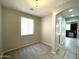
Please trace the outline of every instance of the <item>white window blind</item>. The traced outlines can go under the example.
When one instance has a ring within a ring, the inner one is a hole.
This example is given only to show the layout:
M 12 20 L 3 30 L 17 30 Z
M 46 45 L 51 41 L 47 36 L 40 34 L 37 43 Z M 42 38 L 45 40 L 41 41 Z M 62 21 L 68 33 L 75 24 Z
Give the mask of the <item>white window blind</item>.
M 34 34 L 34 20 L 32 19 L 27 18 L 23 17 L 21 17 L 21 33 L 22 37 L 24 35 L 30 35 Z

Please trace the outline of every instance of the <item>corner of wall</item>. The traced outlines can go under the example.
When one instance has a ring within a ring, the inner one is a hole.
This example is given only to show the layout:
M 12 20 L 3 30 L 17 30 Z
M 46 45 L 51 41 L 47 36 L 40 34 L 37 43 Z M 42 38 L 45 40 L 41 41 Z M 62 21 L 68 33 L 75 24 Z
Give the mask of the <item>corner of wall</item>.
M 2 6 L 0 2 L 0 59 L 2 59 L 1 55 L 2 56 L 3 56 L 2 49 Z

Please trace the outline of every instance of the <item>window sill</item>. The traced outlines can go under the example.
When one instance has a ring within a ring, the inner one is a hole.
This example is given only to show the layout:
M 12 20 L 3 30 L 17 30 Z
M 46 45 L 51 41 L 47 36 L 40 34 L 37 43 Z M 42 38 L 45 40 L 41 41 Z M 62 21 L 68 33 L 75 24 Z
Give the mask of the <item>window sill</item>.
M 34 36 L 34 34 L 31 34 L 27 35 L 21 35 L 21 37 L 30 36 Z

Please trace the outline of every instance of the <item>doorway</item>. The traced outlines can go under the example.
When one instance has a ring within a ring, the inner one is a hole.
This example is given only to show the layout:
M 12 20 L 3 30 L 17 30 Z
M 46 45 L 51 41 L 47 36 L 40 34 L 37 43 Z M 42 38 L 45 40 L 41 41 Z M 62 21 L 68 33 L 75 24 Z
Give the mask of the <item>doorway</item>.
M 78 54 L 79 56 L 79 47 L 78 49 L 79 45 L 79 39 L 78 41 L 79 37 L 78 38 L 79 32 L 78 34 L 79 30 L 79 17 L 78 12 L 79 14 L 79 8 L 70 8 L 68 9 L 63 11 L 57 15 L 56 16 L 56 52 L 60 57 L 63 56 L 63 59 L 79 59 Z M 68 10 L 73 10 L 71 12 Z
M 73 38 L 77 38 L 77 23 L 73 23 L 69 24 L 66 24 L 66 37 Z

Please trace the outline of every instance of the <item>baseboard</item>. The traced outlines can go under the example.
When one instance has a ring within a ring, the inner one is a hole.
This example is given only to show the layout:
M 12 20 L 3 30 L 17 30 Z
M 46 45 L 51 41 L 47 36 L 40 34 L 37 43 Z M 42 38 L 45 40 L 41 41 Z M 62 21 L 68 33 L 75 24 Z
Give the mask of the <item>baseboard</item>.
M 1 55 L 2 57 L 3 55 L 3 53 L 0 53 L 0 59 L 2 59 Z
M 53 55 L 56 55 L 56 52 L 51 51 Z
M 42 43 L 51 47 L 52 47 L 51 44 L 49 44 L 45 42 L 40 42 Z
M 3 54 L 10 52 L 15 50 L 20 49 L 27 46 L 37 43 L 39 43 L 39 41 L 35 41 L 35 42 L 29 44 L 23 45 L 19 47 L 14 48 L 6 51 L 3 51 Z

